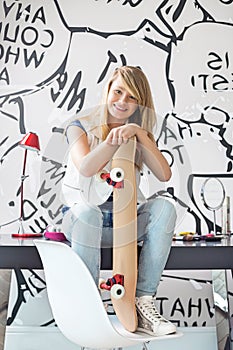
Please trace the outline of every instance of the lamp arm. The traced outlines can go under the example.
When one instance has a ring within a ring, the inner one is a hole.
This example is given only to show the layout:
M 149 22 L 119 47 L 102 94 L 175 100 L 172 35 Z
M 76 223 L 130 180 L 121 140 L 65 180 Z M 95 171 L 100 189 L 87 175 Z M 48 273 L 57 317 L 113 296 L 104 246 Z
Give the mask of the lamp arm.
M 23 218 L 23 202 L 24 198 L 23 197 L 24 181 L 27 176 L 25 176 L 26 165 L 27 155 L 27 149 L 25 149 L 24 159 L 23 166 L 23 171 L 21 176 L 21 180 L 20 195 L 21 195 L 20 200 L 20 219 L 22 222 Z

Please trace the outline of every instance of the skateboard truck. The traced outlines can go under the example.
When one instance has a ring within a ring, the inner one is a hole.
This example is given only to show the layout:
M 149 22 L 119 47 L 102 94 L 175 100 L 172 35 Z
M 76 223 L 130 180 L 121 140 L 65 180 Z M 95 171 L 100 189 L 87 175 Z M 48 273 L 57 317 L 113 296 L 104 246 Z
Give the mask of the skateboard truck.
M 115 188 L 123 188 L 124 186 L 124 180 L 123 182 L 124 177 L 124 173 L 123 169 L 119 168 L 113 168 L 110 172 L 110 173 L 102 171 L 97 174 L 97 176 L 98 180 L 102 181 L 106 181 L 107 183 Z
M 120 274 L 117 274 L 110 278 L 106 281 L 104 279 L 100 279 L 99 284 L 99 288 L 102 289 L 107 290 L 111 292 L 111 296 L 116 299 L 120 299 L 124 296 L 125 292 L 124 283 L 124 276 Z

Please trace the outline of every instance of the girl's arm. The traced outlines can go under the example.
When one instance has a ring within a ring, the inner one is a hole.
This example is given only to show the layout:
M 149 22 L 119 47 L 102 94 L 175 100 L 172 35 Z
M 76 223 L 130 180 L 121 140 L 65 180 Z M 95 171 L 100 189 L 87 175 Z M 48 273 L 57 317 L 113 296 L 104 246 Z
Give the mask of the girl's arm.
M 98 145 L 95 149 L 91 151 L 88 142 L 87 136 L 85 132 L 79 127 L 75 126 L 70 126 L 67 131 L 67 136 L 69 141 L 70 147 L 70 152 L 72 160 L 74 164 L 82 175 L 88 177 L 95 175 L 100 170 L 104 167 L 113 156 L 119 146 L 110 144 L 105 141 Z
M 159 150 L 157 146 L 148 136 L 148 132 L 136 124 L 130 123 L 125 125 L 112 129 L 108 136 L 106 140 L 110 144 L 115 144 L 117 139 L 119 145 L 119 140 L 121 140 L 121 143 L 126 142 L 131 136 L 136 136 L 138 143 L 139 148 L 141 152 L 143 162 L 144 162 L 153 173 L 159 180 L 164 182 L 169 180 L 171 176 L 171 170 L 169 165 L 166 159 Z
M 148 136 L 147 131 L 139 127 L 137 131 L 136 136 L 138 141 L 142 156 L 143 161 L 147 166 L 160 181 L 164 182 L 168 181 L 171 177 L 172 173 L 169 165 L 166 159 L 160 151 L 157 146 Z

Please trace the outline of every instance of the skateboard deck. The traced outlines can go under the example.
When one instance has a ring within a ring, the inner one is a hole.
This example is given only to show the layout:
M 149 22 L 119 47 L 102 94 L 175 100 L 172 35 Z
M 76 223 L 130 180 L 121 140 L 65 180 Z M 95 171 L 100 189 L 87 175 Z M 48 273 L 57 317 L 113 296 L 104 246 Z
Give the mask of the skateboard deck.
M 122 144 L 114 155 L 112 162 L 112 169 L 122 169 L 124 174 L 123 177 L 123 185 L 118 188 L 114 187 L 113 192 L 113 275 L 119 274 L 124 276 L 124 285 L 125 293 L 122 298 L 117 299 L 112 297 L 113 306 L 117 316 L 120 321 L 128 331 L 133 332 L 137 329 L 137 316 L 135 304 L 135 297 L 137 277 L 137 197 L 136 184 L 135 165 L 136 137 L 131 138 L 127 144 Z

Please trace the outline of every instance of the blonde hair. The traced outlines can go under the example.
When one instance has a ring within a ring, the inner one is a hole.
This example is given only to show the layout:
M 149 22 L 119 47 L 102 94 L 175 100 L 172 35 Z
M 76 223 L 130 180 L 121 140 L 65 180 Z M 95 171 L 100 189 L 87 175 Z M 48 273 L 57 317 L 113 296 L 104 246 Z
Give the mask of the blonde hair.
M 137 67 L 129 66 L 122 66 L 114 71 L 105 88 L 102 98 L 102 102 L 100 108 L 98 109 L 98 113 L 101 120 L 102 140 L 105 140 L 109 132 L 109 129 L 107 124 L 108 118 L 108 109 L 107 102 L 108 96 L 112 83 L 119 77 L 121 77 L 125 88 L 136 98 L 138 103 L 138 107 L 134 114 L 130 118 L 130 123 L 135 123 L 137 124 L 148 132 L 148 136 L 154 141 L 153 130 L 156 123 L 156 115 L 151 91 L 149 83 L 145 75 L 141 69 Z
M 102 97 L 101 103 L 88 114 L 78 118 L 85 128 L 86 131 L 91 132 L 97 128 L 98 130 L 99 140 L 104 141 L 107 137 L 110 131 L 108 124 L 108 95 L 113 82 L 120 76 L 125 89 L 129 91 L 129 93 L 137 99 L 138 108 L 129 119 L 129 123 L 135 123 L 147 131 L 148 137 L 156 144 L 153 133 L 156 122 L 156 115 L 151 91 L 149 83 L 144 73 L 140 68 L 132 66 L 123 66 L 115 70 L 105 87 Z M 141 157 L 138 153 L 136 156 L 136 165 L 140 170 L 142 166 L 142 161 Z M 64 130 L 64 134 L 66 133 L 70 123 L 67 126 Z

